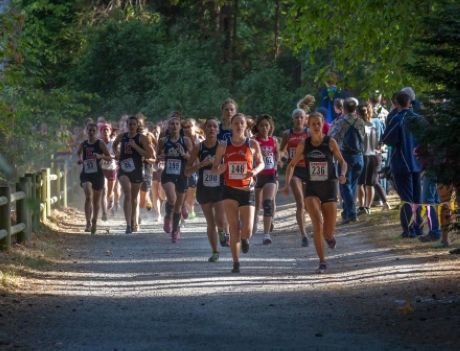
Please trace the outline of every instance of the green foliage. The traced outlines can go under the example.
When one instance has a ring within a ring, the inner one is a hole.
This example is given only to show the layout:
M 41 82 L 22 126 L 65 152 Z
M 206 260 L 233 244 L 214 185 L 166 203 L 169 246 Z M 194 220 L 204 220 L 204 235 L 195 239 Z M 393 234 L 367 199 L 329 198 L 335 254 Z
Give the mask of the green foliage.
M 351 0 L 347 1 L 335 0 L 326 1 L 318 0 L 308 1 L 296 0 L 288 2 L 288 24 L 285 31 L 285 43 L 298 52 L 308 47 L 309 63 L 315 63 L 318 51 L 328 53 L 328 60 L 323 61 L 322 68 L 316 72 L 316 79 L 323 79 L 329 70 L 339 71 L 343 78 L 343 85 L 349 89 L 365 94 L 372 90 L 378 89 L 389 94 L 407 85 L 418 86 L 419 81 L 405 70 L 404 64 L 413 62 L 413 43 L 415 35 L 423 28 L 422 16 L 432 11 L 433 1 L 373 1 Z
M 297 95 L 293 92 L 289 81 L 283 71 L 276 67 L 271 66 L 266 68 L 255 69 L 239 82 L 235 95 L 240 104 L 241 110 L 253 116 L 263 113 L 267 113 L 273 116 L 277 122 L 276 127 L 278 131 L 283 130 L 291 120 L 289 115 L 295 106 Z
M 423 32 L 419 33 L 418 39 L 420 46 L 416 52 L 417 60 L 410 68 L 414 73 L 421 76 L 430 84 L 431 88 L 426 94 L 430 100 L 426 105 L 425 114 L 429 122 L 429 126 L 417 132 L 419 140 L 429 154 L 426 158 L 428 171 L 435 175 L 440 183 L 460 186 L 460 164 L 458 155 L 460 155 L 460 144 L 457 139 L 460 134 L 460 65 L 458 58 L 460 54 L 460 20 L 458 16 L 460 12 L 460 3 L 446 0 L 430 15 L 423 19 L 426 26 Z

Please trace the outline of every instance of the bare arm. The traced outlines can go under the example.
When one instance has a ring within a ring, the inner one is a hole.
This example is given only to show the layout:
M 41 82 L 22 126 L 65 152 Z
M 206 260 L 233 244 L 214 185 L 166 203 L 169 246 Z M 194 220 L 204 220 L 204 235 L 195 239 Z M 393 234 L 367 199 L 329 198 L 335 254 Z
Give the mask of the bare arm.
M 115 159 L 119 159 L 120 153 L 119 148 L 119 144 L 121 140 L 122 134 L 119 134 L 115 139 L 112 145 L 112 147 L 115 157 Z
M 226 167 L 222 162 L 226 147 L 226 143 L 220 143 L 217 148 L 216 153 L 213 164 L 212 170 L 212 174 L 219 175 L 225 172 Z
M 340 165 L 341 173 L 339 176 L 339 181 L 342 185 L 343 184 L 347 181 L 346 180 L 345 176 L 347 172 L 347 164 L 342 155 L 340 151 L 337 143 L 335 139 L 331 138 L 329 142 L 329 146 L 334 156 L 338 161 Z
M 251 138 L 249 144 L 253 153 L 255 163 L 255 167 L 251 171 L 247 173 L 247 176 L 250 177 L 255 176 L 264 169 L 265 165 L 260 147 L 259 143 Z
M 199 143 L 197 146 L 196 144 L 192 151 L 189 159 L 187 163 L 185 171 L 185 175 L 188 177 L 192 175 L 193 173 L 197 171 L 202 167 L 201 162 L 196 162 L 194 161 L 198 159 L 199 147 Z M 209 162 L 209 160 L 205 160 L 203 161 L 208 161 L 208 164 L 210 164 L 213 162 Z
M 78 159 L 77 163 L 79 164 L 83 163 L 82 153 L 83 151 L 83 145 L 84 144 L 80 143 L 78 148 L 77 151 L 77 155 Z
M 286 193 L 289 193 L 289 185 L 291 181 L 294 171 L 294 169 L 298 162 L 302 161 L 301 160 L 304 156 L 304 143 L 302 142 L 298 144 L 294 157 L 289 164 L 286 171 L 285 180 L 285 185 L 282 191 Z
M 96 152 L 96 158 L 105 160 L 106 161 L 111 161 L 112 159 L 112 157 L 109 152 L 105 144 L 105 143 L 100 140 L 98 141 L 102 152 L 102 154 L 97 154 Z

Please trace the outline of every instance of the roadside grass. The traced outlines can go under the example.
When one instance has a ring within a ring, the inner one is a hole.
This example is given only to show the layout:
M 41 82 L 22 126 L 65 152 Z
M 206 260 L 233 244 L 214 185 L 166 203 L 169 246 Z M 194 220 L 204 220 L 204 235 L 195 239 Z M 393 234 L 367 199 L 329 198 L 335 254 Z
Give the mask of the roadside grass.
M 27 278 L 31 271 L 40 270 L 45 270 L 53 261 L 61 256 L 61 250 L 60 245 L 63 240 L 57 230 L 56 218 L 53 216 L 50 221 L 49 225 L 43 225 L 38 233 L 33 233 L 32 238 L 27 242 L 20 244 L 14 243 L 9 251 L 0 251 L 0 292 L 13 292 L 20 289 L 26 284 Z

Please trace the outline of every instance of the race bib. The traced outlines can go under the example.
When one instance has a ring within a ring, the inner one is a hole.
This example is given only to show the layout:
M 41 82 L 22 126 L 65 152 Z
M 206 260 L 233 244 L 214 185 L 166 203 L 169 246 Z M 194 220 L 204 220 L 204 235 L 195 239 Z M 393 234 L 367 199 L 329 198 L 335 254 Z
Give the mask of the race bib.
M 220 186 L 220 176 L 215 174 L 212 174 L 212 171 L 208 169 L 203 171 L 203 185 L 207 187 L 216 187 Z
M 266 170 L 270 170 L 275 168 L 274 158 L 271 154 L 271 156 L 264 156 L 264 161 L 265 165 L 264 169 Z
M 229 162 L 228 163 L 229 175 L 229 179 L 233 179 L 238 180 L 245 179 L 245 175 L 247 172 L 247 165 L 246 161 L 231 161 Z
M 95 159 L 87 159 L 83 161 L 84 169 L 84 173 L 88 174 L 92 174 L 97 173 L 98 169 L 97 168 L 97 160 Z
M 104 170 L 108 170 L 112 171 L 117 169 L 116 168 L 117 166 L 115 161 L 113 160 L 111 161 L 101 160 L 101 168 Z
M 181 160 L 175 159 L 168 159 L 166 163 L 166 174 L 171 175 L 180 175 L 181 173 Z
M 123 171 L 127 173 L 130 173 L 134 171 L 135 169 L 135 167 L 134 162 L 132 158 L 128 158 L 121 161 L 120 162 L 120 166 Z
M 313 181 L 323 181 L 328 180 L 328 163 L 326 162 L 309 162 L 309 170 L 310 180 Z
M 289 159 L 293 159 L 295 155 L 296 151 L 296 147 L 290 147 L 288 150 Z

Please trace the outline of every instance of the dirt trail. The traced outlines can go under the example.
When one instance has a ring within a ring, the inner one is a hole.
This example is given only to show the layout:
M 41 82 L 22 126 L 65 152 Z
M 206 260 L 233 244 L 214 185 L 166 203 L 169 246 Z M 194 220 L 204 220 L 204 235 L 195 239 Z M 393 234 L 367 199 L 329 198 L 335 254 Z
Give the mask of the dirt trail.
M 231 255 L 227 248 L 222 249 L 220 263 L 207 263 L 210 252 L 205 233 L 205 224 L 202 217 L 187 222 L 179 244 L 172 244 L 169 237 L 144 212 L 141 232 L 130 236 L 123 234 L 123 222 L 120 214 L 101 225 L 97 236 L 91 237 L 83 232 L 81 212 L 71 211 L 60 222 L 61 254 L 48 265 L 26 271 L 27 277 L 17 294 L 4 294 L 0 301 L 0 349 L 11 350 L 317 350 L 405 350 L 458 349 L 460 339 L 460 259 L 443 251 L 398 249 L 398 242 L 389 247 L 374 244 L 368 238 L 384 230 L 397 231 L 397 226 L 390 223 L 371 226 L 366 221 L 337 229 L 338 248 L 328 253 L 329 273 L 321 276 L 313 274 L 318 262 L 313 246 L 302 248 L 296 230 L 293 206 L 280 198 L 282 205 L 278 207 L 274 243 L 263 247 L 260 233 L 252 239 L 250 252 L 242 257 L 242 274 L 231 274 Z

